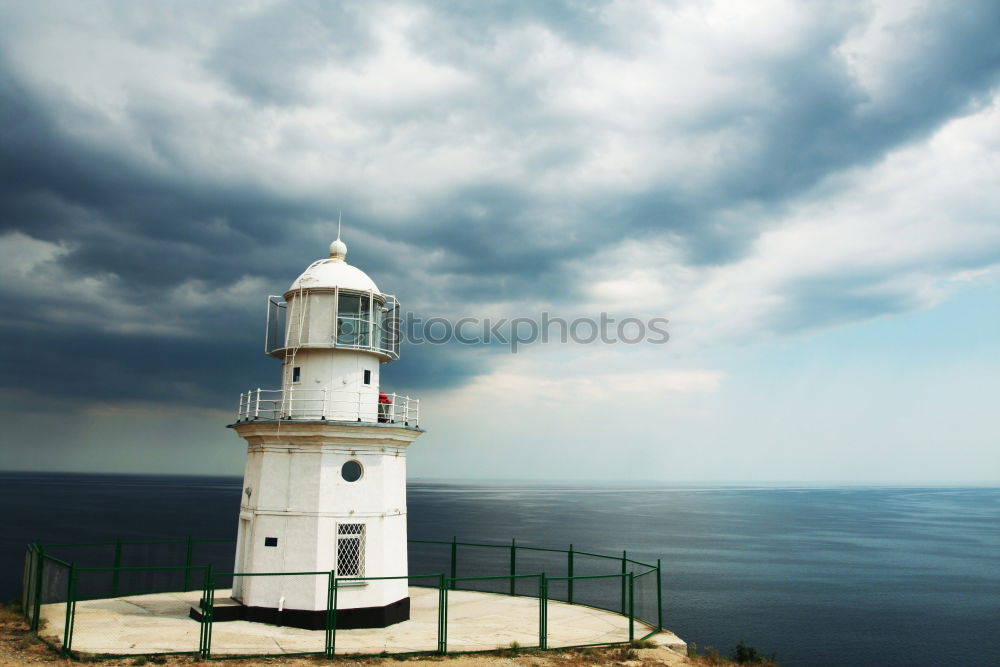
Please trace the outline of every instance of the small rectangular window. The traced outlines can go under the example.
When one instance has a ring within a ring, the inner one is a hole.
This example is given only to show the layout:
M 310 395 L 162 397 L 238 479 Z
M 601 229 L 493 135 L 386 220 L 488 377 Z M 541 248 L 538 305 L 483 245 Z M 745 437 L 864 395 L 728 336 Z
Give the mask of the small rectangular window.
M 360 577 L 364 575 L 365 524 L 339 524 L 337 539 L 337 576 L 344 577 Z
M 364 384 L 366 385 L 370 385 L 371 383 L 371 371 L 369 370 L 364 370 Z
M 278 537 L 265 537 L 265 547 L 276 547 L 278 543 Z
M 292 372 L 292 383 L 296 383 L 300 381 L 300 367 L 293 367 Z

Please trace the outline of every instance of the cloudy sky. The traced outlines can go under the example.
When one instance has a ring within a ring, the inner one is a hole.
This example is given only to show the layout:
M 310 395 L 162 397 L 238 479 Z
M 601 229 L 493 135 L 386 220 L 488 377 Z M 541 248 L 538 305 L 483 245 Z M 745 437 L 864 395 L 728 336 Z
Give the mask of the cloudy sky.
M 383 387 L 420 396 L 425 434 L 409 452 L 414 477 L 793 482 L 994 482 L 1000 479 L 1000 8 L 998 2 L 270 2 L 1 2 L 0 9 L 0 321 L 3 338 L 0 469 L 242 474 L 243 443 L 228 429 L 241 390 L 279 385 L 278 364 L 261 353 L 265 296 L 282 292 L 311 261 L 324 256 L 342 210 L 351 261 L 420 317 L 661 317 L 670 320 L 668 344 L 533 344 L 512 353 L 502 345 L 411 345 L 382 374 Z

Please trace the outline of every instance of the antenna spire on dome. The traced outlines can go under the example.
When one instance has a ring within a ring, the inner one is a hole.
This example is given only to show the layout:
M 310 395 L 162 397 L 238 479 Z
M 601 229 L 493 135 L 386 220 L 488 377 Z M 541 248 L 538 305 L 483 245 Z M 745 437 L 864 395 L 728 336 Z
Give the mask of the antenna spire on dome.
M 338 227 L 336 239 L 330 244 L 329 251 L 330 258 L 337 261 L 345 261 L 347 252 L 347 246 L 341 239 L 341 212 L 338 210 Z

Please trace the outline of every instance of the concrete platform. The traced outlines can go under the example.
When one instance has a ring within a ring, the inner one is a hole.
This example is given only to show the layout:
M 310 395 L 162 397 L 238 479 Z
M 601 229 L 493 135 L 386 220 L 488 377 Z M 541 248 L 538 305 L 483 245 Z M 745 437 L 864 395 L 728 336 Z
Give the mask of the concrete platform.
M 188 617 L 189 608 L 199 600 L 200 590 L 186 593 L 169 593 L 77 602 L 72 651 L 90 654 L 127 654 L 197 652 L 201 625 Z M 448 601 L 448 652 L 491 650 L 517 643 L 524 647 L 538 646 L 538 599 L 468 591 L 450 591 Z M 411 619 L 386 628 L 342 630 L 336 632 L 336 654 L 373 654 L 437 650 L 438 590 L 410 587 Z M 245 655 L 323 652 L 325 632 L 239 621 L 213 623 L 212 655 Z M 620 642 L 628 641 L 628 618 L 616 614 L 583 606 L 550 601 L 548 609 L 548 647 Z M 43 635 L 57 644 L 61 643 L 65 616 L 65 604 L 42 605 Z M 656 636 L 658 643 L 682 651 L 685 643 L 667 631 Z M 643 637 L 653 628 L 636 620 L 635 637 Z M 219 591 L 219 597 L 228 597 L 229 591 Z

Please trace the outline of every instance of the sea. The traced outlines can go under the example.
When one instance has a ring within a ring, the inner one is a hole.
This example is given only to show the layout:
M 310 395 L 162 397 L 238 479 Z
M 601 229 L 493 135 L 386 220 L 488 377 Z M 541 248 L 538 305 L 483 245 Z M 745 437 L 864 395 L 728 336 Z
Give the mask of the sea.
M 774 487 L 695 485 L 674 486 L 493 482 L 411 481 L 408 490 L 409 533 L 414 539 L 521 544 L 620 555 L 649 563 L 661 559 L 665 626 L 702 649 L 713 646 L 725 655 L 741 640 L 787 665 L 843 666 L 1000 665 L 1000 487 Z M 201 537 L 234 538 L 241 487 L 240 478 L 13 473 L 0 473 L 0 598 L 19 597 L 26 543 L 37 540 L 49 543 Z

